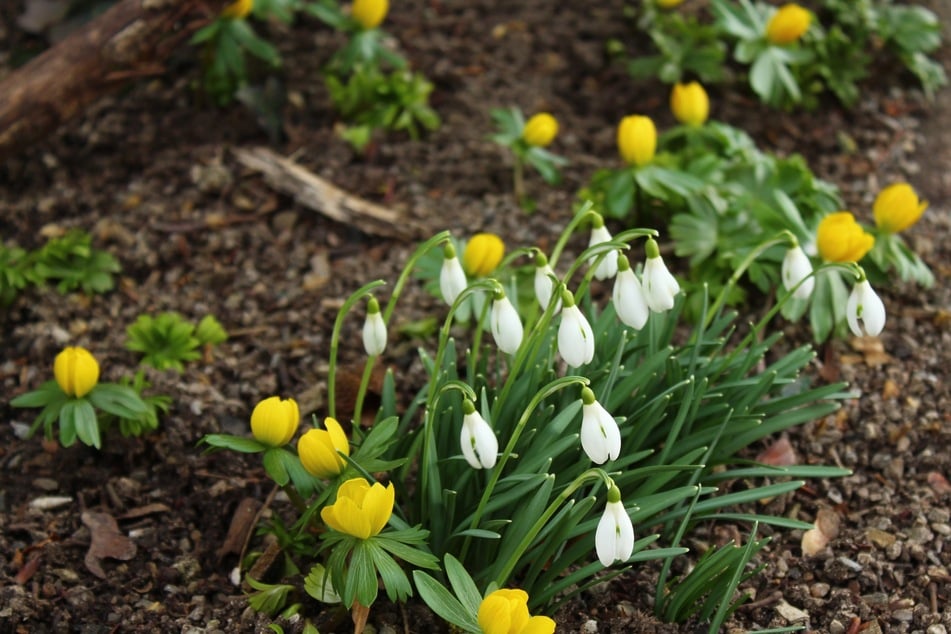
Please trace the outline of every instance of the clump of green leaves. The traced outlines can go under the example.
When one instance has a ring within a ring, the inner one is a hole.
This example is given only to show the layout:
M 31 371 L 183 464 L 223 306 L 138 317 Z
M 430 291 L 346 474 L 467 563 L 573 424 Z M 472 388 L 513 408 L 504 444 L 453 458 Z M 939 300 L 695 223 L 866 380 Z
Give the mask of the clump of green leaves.
M 333 28 L 346 34 L 348 40 L 334 55 L 322 71 L 333 104 L 347 124 L 339 129 L 341 136 L 359 153 L 371 143 L 375 131 L 404 132 L 416 140 L 424 130 L 436 130 L 441 123 L 437 113 L 428 105 L 433 84 L 421 74 L 410 70 L 405 59 L 389 47 L 386 34 L 379 26 L 386 14 L 386 5 L 381 2 L 354 3 L 354 13 L 344 13 L 337 2 L 325 0 L 305 5 L 305 10 Z
M 684 9 L 664 11 L 645 1 L 637 25 L 650 37 L 656 52 L 630 61 L 627 67 L 634 77 L 656 77 L 671 84 L 695 76 L 710 85 L 728 79 L 724 52 L 729 45 L 734 60 L 747 73 L 750 87 L 762 101 L 772 106 L 785 108 L 798 105 L 813 108 L 819 104 L 822 95 L 830 93 L 846 106 L 854 106 L 860 95 L 860 82 L 869 77 L 871 68 L 899 64 L 917 79 L 925 93 L 930 96 L 947 83 L 945 72 L 939 63 L 929 57 L 941 44 L 941 25 L 934 13 L 924 7 L 897 4 L 889 0 L 825 0 L 818 4 L 811 24 L 797 41 L 781 43 L 771 42 L 767 36 L 768 24 L 777 11 L 776 6 L 751 0 L 714 0 L 693 13 Z M 622 49 L 624 45 L 615 43 L 613 49 Z
M 15 245 L 0 245 L 0 305 L 10 305 L 27 286 L 54 283 L 60 294 L 78 290 L 88 294 L 109 292 L 114 286 L 114 274 L 121 270 L 118 260 L 108 252 L 93 248 L 91 235 L 78 229 L 73 229 L 61 236 L 49 239 L 44 246 L 33 251 L 28 251 Z
M 264 63 L 267 68 L 274 69 L 281 65 L 281 57 L 274 45 L 259 36 L 247 20 L 252 4 L 255 17 L 269 18 L 274 17 L 285 22 L 290 22 L 293 12 L 281 2 L 252 2 L 248 0 L 238 0 L 228 7 L 208 25 L 199 30 L 192 36 L 191 44 L 203 46 L 204 66 L 203 87 L 218 105 L 226 105 L 232 101 L 237 91 L 246 85 L 249 79 L 248 55 Z
M 207 315 L 196 325 L 189 322 L 177 312 L 165 312 L 156 316 L 140 315 L 136 321 L 127 328 L 126 348 L 143 354 L 142 362 L 159 370 L 172 369 L 180 372 L 184 372 L 184 363 L 197 360 L 201 357 L 200 349 L 204 346 L 217 345 L 227 340 L 227 333 L 214 316 Z

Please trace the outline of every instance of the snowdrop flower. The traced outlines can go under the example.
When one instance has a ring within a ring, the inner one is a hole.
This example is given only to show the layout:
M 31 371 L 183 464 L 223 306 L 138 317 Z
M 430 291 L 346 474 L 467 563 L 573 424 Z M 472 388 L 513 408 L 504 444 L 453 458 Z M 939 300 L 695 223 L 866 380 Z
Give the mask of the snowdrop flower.
M 595 214 L 592 223 L 592 228 L 588 246 L 591 247 L 611 240 L 612 236 L 608 229 L 604 226 L 604 220 L 600 214 Z M 609 253 L 598 265 L 594 273 L 595 278 L 602 280 L 613 277 L 617 272 L 617 260 Z M 597 258 L 592 258 L 589 263 L 593 265 Z
M 562 294 L 563 308 L 561 314 L 561 321 L 558 331 L 558 351 L 568 366 L 577 368 L 592 361 L 595 349 L 594 335 L 590 324 L 575 303 L 572 294 L 565 289 Z
M 444 258 L 439 278 L 440 290 L 445 301 L 451 306 L 462 292 L 467 286 L 467 280 L 461 264 L 456 254 L 455 249 L 451 243 L 447 243 L 443 249 Z
M 491 308 L 490 321 L 491 332 L 499 349 L 508 354 L 514 354 L 520 346 L 523 336 L 523 327 L 518 314 L 515 308 L 505 295 L 500 289 L 496 294 Z
M 786 251 L 781 268 L 781 275 L 784 286 L 787 291 L 792 291 L 795 298 L 804 300 L 810 297 L 814 288 L 814 279 L 811 274 L 813 270 L 809 259 L 801 247 L 797 244 Z
M 615 281 L 612 297 L 615 310 L 621 322 L 628 326 L 639 330 L 644 326 L 649 315 L 647 301 L 640 283 L 626 256 L 619 251 L 617 255 L 618 272 Z
M 608 492 L 606 507 L 597 527 L 595 536 L 596 552 L 601 563 L 606 567 L 616 562 L 626 562 L 633 553 L 635 538 L 633 524 L 622 502 L 619 489 L 612 484 Z
M 474 404 L 467 399 L 463 403 L 464 415 L 460 441 L 463 454 L 468 463 L 475 469 L 490 469 L 495 466 L 498 452 L 498 441 L 495 434 L 490 426 L 476 410 Z
M 619 428 L 614 418 L 595 398 L 594 392 L 590 388 L 584 387 L 581 393 L 583 406 L 582 413 L 581 441 L 583 450 L 594 463 L 603 464 L 609 459 L 614 460 L 618 458 L 621 447 L 621 438 Z
M 879 335 L 883 330 L 886 318 L 886 314 L 883 302 L 875 292 L 863 274 L 861 278 L 854 287 L 847 301 L 846 310 L 846 316 L 850 329 L 855 336 L 859 337 L 864 335 L 875 336 Z
M 372 296 L 368 302 L 366 319 L 363 328 L 363 341 L 366 352 L 370 356 L 375 356 L 380 354 L 384 351 L 387 341 L 387 332 L 386 325 L 383 320 L 377 300 Z
M 645 247 L 647 258 L 644 268 L 642 279 L 642 286 L 648 306 L 653 312 L 664 312 L 673 308 L 675 296 L 680 292 L 680 287 L 677 281 L 667 268 L 659 252 L 659 248 L 654 238 L 648 238 Z
M 547 309 L 556 285 L 550 276 L 556 276 L 545 255 L 539 251 L 536 253 L 535 260 L 534 291 L 538 302 L 542 310 Z M 558 298 L 554 313 L 557 314 L 561 308 L 561 300 Z

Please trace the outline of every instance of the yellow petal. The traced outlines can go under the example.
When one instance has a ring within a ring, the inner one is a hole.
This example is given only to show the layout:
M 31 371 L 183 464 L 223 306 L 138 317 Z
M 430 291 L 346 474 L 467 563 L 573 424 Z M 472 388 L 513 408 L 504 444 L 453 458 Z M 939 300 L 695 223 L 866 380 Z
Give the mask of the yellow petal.
M 335 530 L 348 534 L 361 539 L 366 539 L 371 536 L 370 525 L 365 513 L 361 508 L 356 505 L 352 499 L 346 497 L 342 498 L 339 497 L 333 506 L 322 508 L 321 515 L 327 525 Z
M 548 617 L 544 616 L 532 616 L 529 620 L 526 626 L 522 629 L 521 634 L 553 634 L 556 626 L 555 621 Z
M 498 590 L 487 596 L 480 604 L 477 617 L 478 623 L 484 634 L 509 634 L 510 631 L 511 617 L 509 606 L 509 601 L 506 597 L 498 595 Z
M 617 143 L 620 155 L 626 163 L 638 166 L 646 165 L 652 161 L 656 150 L 657 136 L 656 128 L 653 122 L 649 117 L 638 115 L 631 115 L 623 118 L 618 127 L 617 134 Z
M 528 145 L 540 147 L 545 147 L 552 143 L 558 132 L 559 126 L 557 121 L 551 114 L 542 112 L 533 115 L 526 123 L 522 133 L 522 138 Z
M 298 442 L 298 454 L 303 467 L 314 476 L 321 478 L 330 478 L 339 474 L 344 466 L 344 461 L 339 455 L 331 440 L 331 435 L 328 431 L 317 429 L 311 429 L 301 436 Z
M 463 266 L 468 275 L 485 276 L 495 270 L 505 253 L 505 243 L 497 234 L 487 233 L 480 233 L 473 236 L 467 243 L 463 256 Z
M 376 535 L 385 527 L 391 517 L 395 499 L 395 490 L 393 484 L 389 483 L 386 487 L 378 483 L 374 483 L 367 493 L 363 503 L 363 510 L 368 521 L 371 535 Z
M 326 417 L 324 423 L 334 448 L 344 454 L 349 456 L 349 441 L 345 432 L 337 420 L 331 417 Z

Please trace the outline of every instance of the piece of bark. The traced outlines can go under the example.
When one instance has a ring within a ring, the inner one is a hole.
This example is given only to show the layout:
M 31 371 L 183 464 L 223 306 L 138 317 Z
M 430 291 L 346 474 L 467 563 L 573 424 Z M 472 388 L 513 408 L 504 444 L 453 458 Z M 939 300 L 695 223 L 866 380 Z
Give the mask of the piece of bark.
M 120 0 L 117 4 L 0 81 L 0 160 L 5 159 L 56 130 L 60 125 L 83 112 L 88 105 L 134 78 L 164 72 L 162 62 L 175 50 L 186 44 L 188 37 L 218 13 L 230 0 Z
M 223 543 L 216 551 L 216 555 L 219 562 L 228 554 L 241 555 L 243 551 L 249 535 L 254 528 L 258 515 L 262 505 L 257 499 L 248 497 L 241 500 L 234 512 L 228 532 Z
M 234 153 L 238 161 L 247 168 L 261 173 L 268 184 L 276 190 L 293 197 L 298 203 L 335 221 L 352 226 L 367 234 L 379 236 L 402 238 L 418 238 L 421 234 L 420 228 L 411 223 L 393 210 L 352 195 L 290 160 L 279 155 L 264 147 L 250 149 L 236 148 Z

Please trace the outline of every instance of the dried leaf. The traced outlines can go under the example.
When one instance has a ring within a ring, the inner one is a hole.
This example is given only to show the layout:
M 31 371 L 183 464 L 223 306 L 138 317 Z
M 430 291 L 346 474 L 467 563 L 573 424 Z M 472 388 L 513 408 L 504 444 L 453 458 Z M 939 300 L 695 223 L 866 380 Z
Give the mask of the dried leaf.
M 19 585 L 23 585 L 32 578 L 36 571 L 40 562 L 40 557 L 36 556 L 28 560 L 17 573 L 13 581 Z
M 234 512 L 228 532 L 222 544 L 215 553 L 219 561 L 228 553 L 240 555 L 248 536 L 254 527 L 254 521 L 262 504 L 257 499 L 248 497 L 240 501 Z
M 817 514 L 817 517 L 813 528 L 804 532 L 801 542 L 802 551 L 805 556 L 813 556 L 823 551 L 830 541 L 838 535 L 840 523 L 839 515 L 833 509 L 820 509 Z
M 81 517 L 83 524 L 89 528 L 91 535 L 91 543 L 85 558 L 86 567 L 95 575 L 100 578 L 105 579 L 106 575 L 102 568 L 101 560 L 107 557 L 120 560 L 128 560 L 135 556 L 137 548 L 134 542 L 126 536 L 119 532 L 116 520 L 110 515 L 106 513 L 87 511 Z
M 788 466 L 798 464 L 799 460 L 789 440 L 788 435 L 783 434 L 780 439 L 773 443 L 756 457 L 756 461 L 766 465 L 777 466 Z
M 885 380 L 882 391 L 882 400 L 890 400 L 898 397 L 902 393 L 898 385 L 894 380 L 889 378 Z
M 119 517 L 119 519 L 134 519 L 148 515 L 159 513 L 169 512 L 170 508 L 166 505 L 162 503 L 151 503 L 144 506 L 131 509 Z

